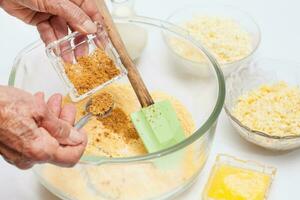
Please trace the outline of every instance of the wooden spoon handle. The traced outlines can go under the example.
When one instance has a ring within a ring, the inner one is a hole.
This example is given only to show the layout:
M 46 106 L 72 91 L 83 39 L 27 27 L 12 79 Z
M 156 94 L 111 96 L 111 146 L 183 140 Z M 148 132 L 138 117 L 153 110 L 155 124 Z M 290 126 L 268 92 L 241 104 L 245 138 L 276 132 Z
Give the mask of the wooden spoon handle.
M 117 51 L 123 64 L 126 68 L 128 72 L 128 77 L 131 84 L 135 92 L 142 107 L 147 107 L 153 104 L 154 104 L 154 102 L 149 93 L 138 71 L 130 57 L 120 36 L 115 26 L 109 11 L 104 1 L 105 0 L 96 0 L 98 7 L 99 10 L 104 19 L 104 23 L 106 27 L 109 37 Z

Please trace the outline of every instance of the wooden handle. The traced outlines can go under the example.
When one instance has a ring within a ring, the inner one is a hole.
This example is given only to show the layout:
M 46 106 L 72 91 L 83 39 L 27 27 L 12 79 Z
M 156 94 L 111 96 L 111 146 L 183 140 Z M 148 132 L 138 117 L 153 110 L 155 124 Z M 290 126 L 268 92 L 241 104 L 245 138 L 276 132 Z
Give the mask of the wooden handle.
M 104 23 L 106 27 L 109 37 L 117 51 L 123 64 L 126 68 L 128 72 L 128 77 L 131 84 L 135 92 L 142 107 L 147 107 L 153 104 L 154 104 L 154 102 L 149 93 L 138 71 L 130 57 L 120 36 L 115 26 L 109 11 L 104 1 L 105 0 L 96 0 L 98 7 L 99 10 L 104 19 Z

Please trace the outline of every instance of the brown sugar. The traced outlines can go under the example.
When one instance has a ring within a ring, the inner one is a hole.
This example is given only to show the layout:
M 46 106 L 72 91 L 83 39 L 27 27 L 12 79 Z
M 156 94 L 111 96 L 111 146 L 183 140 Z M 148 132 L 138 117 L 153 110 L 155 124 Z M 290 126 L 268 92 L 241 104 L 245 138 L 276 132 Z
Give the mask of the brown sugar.
M 77 91 L 79 95 L 85 94 L 85 93 L 110 80 L 120 74 L 120 70 L 116 67 L 112 59 L 107 56 L 104 51 L 100 49 L 96 49 L 91 55 L 79 57 L 76 64 L 65 63 L 64 67 L 67 75 L 70 80 L 73 84 Z
M 112 109 L 114 104 L 113 97 L 112 95 L 106 92 L 102 92 L 102 93 L 97 94 L 93 96 L 91 100 L 91 104 L 88 108 L 88 111 L 94 115 L 101 116 L 105 115 L 107 113 Z
M 136 139 L 140 138 L 130 119 L 124 112 L 123 110 L 119 108 L 115 108 L 109 116 L 104 118 L 98 118 L 98 120 L 102 122 L 103 126 L 107 129 L 112 130 L 113 132 L 121 134 L 126 140 L 127 142 L 132 139 Z

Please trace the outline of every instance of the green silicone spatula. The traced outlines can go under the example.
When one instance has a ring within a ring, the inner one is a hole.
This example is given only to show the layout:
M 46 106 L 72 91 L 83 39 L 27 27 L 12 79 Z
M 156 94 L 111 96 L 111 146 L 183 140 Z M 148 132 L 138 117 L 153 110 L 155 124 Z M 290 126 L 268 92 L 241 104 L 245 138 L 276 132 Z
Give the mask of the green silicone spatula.
M 131 114 L 131 118 L 133 123 L 149 153 L 155 152 L 171 146 L 183 140 L 185 137 L 183 129 L 177 117 L 174 109 L 169 101 L 163 101 L 155 103 L 154 102 L 149 93 L 137 69 L 129 56 L 113 22 L 112 18 L 105 4 L 104 0 L 98 0 L 97 3 L 100 12 L 104 18 L 104 22 L 109 36 L 120 57 L 121 61 L 128 71 L 128 77 L 142 107 L 140 111 Z

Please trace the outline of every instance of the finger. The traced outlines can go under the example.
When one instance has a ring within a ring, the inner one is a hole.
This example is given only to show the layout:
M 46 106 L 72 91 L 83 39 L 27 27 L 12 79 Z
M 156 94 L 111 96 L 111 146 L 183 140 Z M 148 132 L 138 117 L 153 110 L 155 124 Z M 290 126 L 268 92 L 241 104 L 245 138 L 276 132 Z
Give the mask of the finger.
M 76 59 L 86 55 L 88 55 L 89 51 L 88 44 L 88 42 L 83 42 L 88 39 L 87 38 L 85 35 L 81 35 L 81 36 L 75 38 L 74 43 L 76 46 L 74 52 Z
M 67 35 L 68 33 L 68 25 L 66 21 L 62 18 L 58 16 L 54 16 L 48 21 L 50 21 L 50 25 L 51 25 L 53 29 L 57 39 L 59 39 Z
M 27 23 L 32 25 L 36 25 L 44 21 L 46 21 L 53 15 L 46 13 L 38 12 L 34 12 L 34 14 L 27 22 Z
M 63 18 L 73 27 L 78 31 L 86 34 L 89 33 L 95 33 L 97 29 L 95 24 L 92 21 L 88 15 L 75 4 L 73 2 L 66 0 L 57 0 L 55 1 L 45 1 L 45 11 L 51 13 L 51 14 L 59 16 Z
M 86 138 L 84 138 L 84 135 L 79 133 L 79 132 L 74 129 L 71 131 L 76 132 L 77 137 L 80 138 L 80 142 L 76 144 L 72 145 L 67 144 L 61 145 L 57 139 L 51 136 L 51 135 L 45 128 L 41 127 L 38 128 L 34 130 L 34 134 L 37 136 L 35 140 L 31 140 L 30 142 L 25 144 L 23 151 L 24 155 L 30 158 L 37 163 L 40 163 L 49 162 L 54 158 L 57 151 L 61 148 L 67 146 L 71 146 L 69 147 L 81 145 L 86 143 Z
M 98 22 L 101 24 L 104 24 L 103 21 L 104 20 L 101 14 L 100 14 L 96 4 L 94 0 L 70 0 L 73 2 L 77 5 L 81 7 L 81 8 L 93 21 Z M 99 37 L 99 35 L 97 39 L 97 36 L 94 40 L 95 44 L 100 48 L 104 49 L 103 46 L 104 45 L 106 44 L 107 40 L 106 38 L 103 38 L 103 36 Z M 76 51 L 75 53 L 76 57 L 82 55 L 86 55 L 88 52 L 83 48 L 79 48 L 78 54 Z M 101 40 L 105 39 L 104 40 L 104 41 Z M 85 47 L 87 47 L 86 45 Z M 71 25 L 72 27 L 72 24 Z M 98 27 L 97 28 L 98 30 Z
M 61 112 L 62 97 L 61 94 L 55 94 L 51 96 L 48 101 L 47 104 L 48 107 L 57 118 L 59 118 L 59 116 Z
M 65 37 L 68 33 L 68 25 L 66 21 L 62 18 L 58 16 L 55 16 L 50 19 L 50 23 L 54 31 L 56 38 L 59 39 Z M 61 43 L 60 44 L 59 48 L 60 46 L 61 55 L 64 61 L 72 64 L 73 56 L 74 58 L 70 42 L 68 41 L 65 42 Z
M 42 127 L 46 129 L 52 137 L 56 138 L 59 143 L 65 145 L 77 145 L 81 143 L 82 142 L 82 138 L 74 128 L 67 122 L 63 120 L 59 119 L 58 119 L 54 116 L 46 118 L 43 122 L 42 122 L 40 127 Z
M 48 114 L 48 110 L 44 98 L 45 100 L 45 96 L 43 92 L 36 92 L 38 93 L 34 94 L 35 102 L 36 103 L 31 106 L 33 106 L 32 111 L 32 117 L 37 125 L 38 127 L 41 124 L 44 119 Z
M 35 97 L 38 102 L 44 102 L 44 100 L 45 96 L 43 92 L 38 92 L 34 94 Z
M 44 21 L 42 22 L 37 24 L 37 29 L 40 35 L 40 37 L 45 44 L 47 45 L 52 42 L 57 40 L 56 35 L 55 37 L 55 33 L 52 27 L 49 22 L 50 21 Z
M 52 113 L 44 101 L 43 93 L 39 92 L 40 93 L 35 94 L 36 104 L 35 109 L 33 113 L 33 117 L 38 124 L 39 127 L 43 127 L 44 128 L 54 137 L 59 140 L 68 138 L 72 128 L 72 126 L 65 121 L 64 120 L 60 120 L 54 113 Z M 76 138 L 73 139 L 76 140 Z
M 72 104 L 68 104 L 64 106 L 61 111 L 59 118 L 67 122 L 71 125 L 73 126 L 75 122 L 76 114 L 76 107 Z
M 36 138 L 25 144 L 23 149 L 22 154 L 29 158 L 34 162 L 31 163 L 43 163 L 48 162 L 65 166 L 69 166 L 73 165 L 78 161 L 81 156 L 83 152 L 87 142 L 86 135 L 82 132 L 78 132 L 73 128 L 74 132 L 81 137 L 81 142 L 76 145 L 72 146 L 60 145 L 58 141 L 53 137 L 52 137 L 46 129 L 41 127 L 40 128 L 36 128 L 33 132 Z M 16 162 L 18 161 L 13 161 Z
M 104 27 L 102 25 L 102 27 L 98 25 L 97 24 L 98 31 L 95 38 L 93 40 L 96 46 L 101 49 L 105 51 L 105 47 L 107 46 L 109 42 L 109 38 L 106 32 Z
M 104 24 L 104 19 L 102 15 L 100 14 L 95 1 L 93 0 L 70 0 L 73 2 L 77 5 L 95 22 L 99 22 L 100 24 Z M 105 39 L 102 35 L 95 38 L 94 41 L 97 47 L 104 49 L 103 45 L 105 46 L 107 42 L 107 41 L 106 37 Z M 76 57 L 80 56 L 81 55 L 86 55 L 88 52 L 84 49 L 86 48 L 79 48 L 79 52 L 75 52 Z M 70 24 L 70 25 L 72 29 L 72 24 Z M 99 28 L 98 26 L 97 29 Z
M 105 32 L 105 27 L 98 24 L 97 25 L 98 30 L 96 36 L 93 40 L 96 46 L 101 49 L 104 50 L 107 45 L 109 41 L 109 38 L 106 31 Z
M 19 153 L 11 149 L 5 145 L 1 143 L 0 144 L 0 155 L 2 155 L 5 160 L 9 163 L 16 166 L 21 169 L 28 169 L 32 167 L 34 163 L 31 160 L 24 157 Z
M 75 146 L 61 146 L 58 148 L 51 161 L 51 163 L 58 165 L 60 165 L 66 167 L 71 167 L 77 163 L 81 157 L 84 152 L 87 142 L 87 137 L 85 133 L 81 131 L 77 133 L 82 137 L 82 143 L 79 144 Z
M 79 35 L 81 36 L 77 36 L 74 40 L 74 45 L 76 45 L 74 49 L 74 53 L 76 60 L 81 57 L 85 55 L 88 55 L 89 51 L 88 43 L 83 41 L 87 40 L 87 37 L 84 35 Z M 70 28 L 73 33 L 75 30 L 71 25 Z M 83 44 L 80 44 L 81 43 Z
M 46 129 L 49 133 L 50 135 L 59 140 L 68 138 L 70 134 L 72 127 L 71 125 L 70 125 L 66 122 L 62 120 L 60 120 L 56 117 L 53 115 L 51 116 L 49 116 L 43 120 L 40 127 L 42 127 Z
M 81 8 L 92 20 L 100 23 L 103 24 L 103 18 L 99 11 L 97 7 L 96 2 L 95 0 L 70 0 L 73 2 Z

